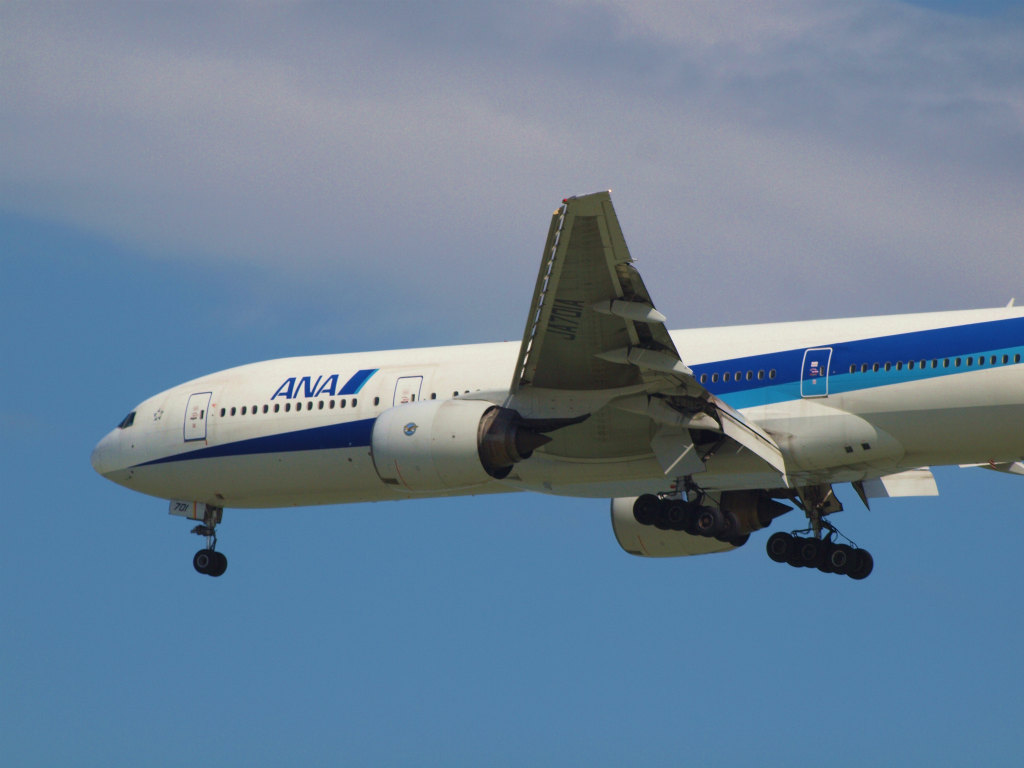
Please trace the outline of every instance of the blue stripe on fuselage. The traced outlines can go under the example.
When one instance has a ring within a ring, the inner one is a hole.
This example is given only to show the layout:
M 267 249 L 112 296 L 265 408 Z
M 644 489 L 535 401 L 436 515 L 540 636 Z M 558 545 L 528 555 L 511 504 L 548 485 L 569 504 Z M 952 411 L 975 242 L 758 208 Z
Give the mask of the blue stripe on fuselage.
M 1024 317 L 833 343 L 827 342 L 780 352 L 739 358 L 691 366 L 699 382 L 701 374 L 708 374 L 704 386 L 737 409 L 800 399 L 800 386 L 803 357 L 807 348 L 831 347 L 832 353 L 829 369 L 829 395 L 887 385 L 985 369 L 977 364 L 977 357 L 985 356 L 985 367 L 1001 367 L 1004 354 L 1012 365 L 1016 355 L 1024 354 Z M 722 373 L 730 373 L 730 382 L 721 381 Z M 968 356 L 975 358 L 972 366 L 965 365 Z M 881 366 L 878 372 L 870 370 L 876 362 Z M 718 373 L 719 381 L 710 382 L 713 373 Z M 752 371 L 753 380 L 746 380 L 746 371 Z M 961 358 L 961 366 L 955 368 L 953 360 Z M 759 371 L 765 371 L 762 381 L 756 378 Z M 897 362 L 904 363 L 901 370 L 894 370 Z M 774 380 L 768 377 L 771 370 L 777 371 Z M 891 371 L 883 370 L 886 363 L 892 363 Z M 864 363 L 868 366 L 868 372 L 859 372 Z M 998 360 L 995 365 L 989 361 L 994 354 Z M 945 359 L 951 360 L 949 367 L 942 366 Z M 931 367 L 933 359 L 939 361 L 936 368 Z M 855 373 L 849 373 L 850 365 L 855 366 Z M 735 380 L 736 372 L 741 374 L 740 381 Z M 914 368 L 907 367 L 910 361 L 914 362 Z
M 145 462 L 136 466 L 147 466 L 172 462 L 221 457 L 316 450 L 325 450 L 369 446 L 375 419 L 363 419 L 358 421 L 347 422 L 236 441 L 219 445 L 214 445 Z

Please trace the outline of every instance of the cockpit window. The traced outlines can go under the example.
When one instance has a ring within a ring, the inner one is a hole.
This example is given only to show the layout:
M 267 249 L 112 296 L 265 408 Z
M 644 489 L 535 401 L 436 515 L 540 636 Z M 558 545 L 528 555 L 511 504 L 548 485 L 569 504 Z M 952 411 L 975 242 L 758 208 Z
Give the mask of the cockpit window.
M 119 429 L 125 429 L 132 426 L 136 415 L 136 411 L 133 411 L 128 414 L 118 426 Z

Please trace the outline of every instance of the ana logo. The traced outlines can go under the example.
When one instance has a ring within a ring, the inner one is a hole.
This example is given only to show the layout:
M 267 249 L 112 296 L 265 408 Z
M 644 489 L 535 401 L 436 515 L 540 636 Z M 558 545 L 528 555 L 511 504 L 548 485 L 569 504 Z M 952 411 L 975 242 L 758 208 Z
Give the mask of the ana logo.
M 412 422 L 410 422 L 404 426 L 403 431 L 406 436 L 413 436 L 418 428 L 418 425 Z

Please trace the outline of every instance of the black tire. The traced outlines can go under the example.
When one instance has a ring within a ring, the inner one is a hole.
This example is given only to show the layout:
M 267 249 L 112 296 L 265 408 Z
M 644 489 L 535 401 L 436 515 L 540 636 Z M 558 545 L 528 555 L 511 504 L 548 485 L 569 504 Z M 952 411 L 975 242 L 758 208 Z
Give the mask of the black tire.
M 196 571 L 201 574 L 209 575 L 214 564 L 214 560 L 213 555 L 215 554 L 213 550 L 204 549 L 196 552 L 193 559 L 193 565 Z
M 817 569 L 823 573 L 831 573 L 835 572 L 831 562 L 831 558 L 836 546 L 831 541 L 825 540 L 820 541 L 820 548 L 819 553 L 814 564 Z
M 694 503 L 687 503 L 686 510 L 682 530 L 687 533 L 695 536 L 700 535 L 697 526 L 698 506 Z
M 681 500 L 671 500 L 673 501 L 664 502 L 666 507 L 666 512 L 665 512 L 670 530 L 681 531 L 685 530 L 687 515 L 687 504 Z
M 801 538 L 797 548 L 799 564 L 804 567 L 817 567 L 822 550 L 822 542 L 815 538 Z
M 867 577 L 873 571 L 873 558 L 867 550 L 854 550 L 854 553 L 858 555 L 857 561 L 853 566 L 849 568 L 847 575 L 854 580 L 861 580 Z
M 652 525 L 655 521 L 657 511 L 660 505 L 659 499 L 654 494 L 645 494 L 638 497 L 635 501 L 633 507 L 633 511 L 634 517 L 639 524 L 644 525 Z
M 697 513 L 696 524 L 697 530 L 699 535 L 707 537 L 715 537 L 721 533 L 724 524 L 723 515 L 720 509 L 713 507 L 709 507 L 705 506 L 700 508 Z
M 789 533 L 783 532 L 778 532 L 770 536 L 766 544 L 766 550 L 770 559 L 779 563 L 787 562 L 790 555 L 794 548 L 794 538 Z
M 226 571 L 228 563 L 226 556 L 222 553 L 218 552 L 212 552 L 212 558 L 213 564 L 208 574 L 213 577 L 218 577 L 224 574 Z
M 853 560 L 852 555 L 853 549 L 847 545 L 843 544 L 836 544 L 833 548 L 829 555 L 829 562 L 832 572 L 842 575 L 848 575 Z

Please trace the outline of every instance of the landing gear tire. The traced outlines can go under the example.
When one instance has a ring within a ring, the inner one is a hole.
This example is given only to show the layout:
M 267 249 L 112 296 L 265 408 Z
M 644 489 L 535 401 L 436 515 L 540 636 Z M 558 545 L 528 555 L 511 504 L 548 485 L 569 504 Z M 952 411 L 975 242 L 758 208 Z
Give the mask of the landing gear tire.
M 861 580 L 867 577 L 873 571 L 873 558 L 867 550 L 853 550 L 855 557 L 851 558 L 853 562 L 848 567 L 847 575 L 854 580 Z
M 724 523 L 724 518 L 721 510 L 715 507 L 706 506 L 699 509 L 696 518 L 696 526 L 698 534 L 707 537 L 714 537 L 723 531 Z
M 196 571 L 202 574 L 217 577 L 223 575 L 227 568 L 227 559 L 225 555 L 210 549 L 198 550 L 193 559 L 193 565 Z
M 645 494 L 638 497 L 634 503 L 633 509 L 634 517 L 639 524 L 644 525 L 654 525 L 661 503 L 657 496 L 650 494 Z
M 794 547 L 794 540 L 793 536 L 785 532 L 777 532 L 768 539 L 766 546 L 768 556 L 775 562 L 782 563 L 787 561 Z

